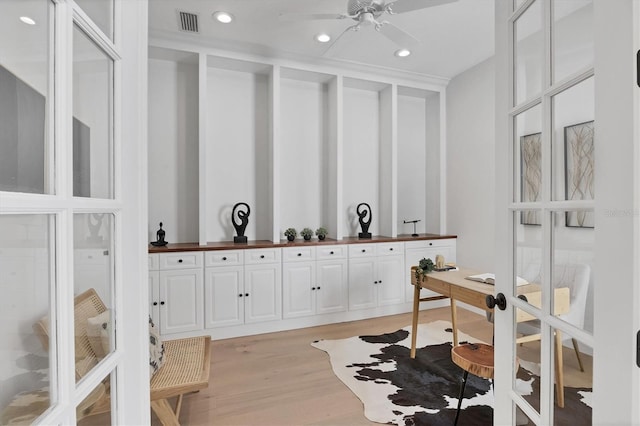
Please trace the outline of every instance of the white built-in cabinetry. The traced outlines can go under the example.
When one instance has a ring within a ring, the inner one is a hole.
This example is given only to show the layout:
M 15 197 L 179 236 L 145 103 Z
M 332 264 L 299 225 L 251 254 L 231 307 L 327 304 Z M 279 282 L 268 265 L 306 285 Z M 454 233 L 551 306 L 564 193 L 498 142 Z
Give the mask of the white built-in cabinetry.
M 373 215 L 370 233 L 391 237 L 411 233 L 414 226 L 403 224 L 404 220 L 418 220 L 417 233 L 444 234 L 445 228 L 442 213 L 446 204 L 441 175 L 444 171 L 444 80 L 408 74 L 385 74 L 382 70 L 367 72 L 212 50 L 205 47 L 151 39 L 149 66 L 149 175 L 149 238 L 154 241 L 158 223 L 163 221 L 168 241 L 208 243 L 232 240 L 234 233 L 230 216 L 236 202 L 247 202 L 252 208 L 245 234 L 250 240 L 264 240 L 279 244 L 285 228 L 326 227 L 330 238 L 340 241 L 360 232 L 355 208 L 361 201 L 370 204 Z
M 270 247 L 155 253 L 149 255 L 150 313 L 163 335 L 207 333 L 215 337 L 229 337 L 295 328 L 407 312 L 411 309 L 412 298 L 406 298 L 404 293 L 413 295 L 408 270 L 423 257 L 435 258 L 437 254 L 443 255 L 447 261 L 455 261 L 455 238 L 429 240 L 365 242 L 352 240 L 344 244 L 296 244 Z
M 283 248 L 283 318 L 291 318 L 346 311 L 348 296 L 347 279 L 346 246 L 342 245 L 334 246 L 300 247 Z
M 349 309 L 354 310 L 401 303 L 404 302 L 404 289 L 406 284 L 403 271 L 405 265 L 403 253 L 404 243 L 399 242 L 394 243 L 356 244 L 349 246 Z
M 259 322 L 277 320 L 281 318 L 281 277 L 280 248 L 219 251 L 206 252 L 205 282 L 204 286 L 205 328 L 211 328 L 247 324 Z
M 152 318 L 162 334 L 182 333 L 200 330 L 203 328 L 204 308 L 202 303 L 203 295 L 203 252 L 177 252 L 156 255 L 152 254 L 149 260 L 149 267 L 158 269 L 150 271 L 149 276 L 151 312 Z

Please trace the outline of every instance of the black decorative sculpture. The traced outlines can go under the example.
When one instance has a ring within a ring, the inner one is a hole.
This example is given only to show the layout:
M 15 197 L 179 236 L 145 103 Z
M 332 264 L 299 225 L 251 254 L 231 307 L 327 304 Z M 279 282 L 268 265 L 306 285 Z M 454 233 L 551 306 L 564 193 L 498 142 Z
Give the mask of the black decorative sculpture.
M 372 219 L 371 207 L 366 203 L 360 203 L 357 207 L 356 211 L 358 215 L 358 219 L 362 230 L 358 235 L 359 238 L 366 239 L 371 239 L 372 237 L 371 233 L 367 232 L 371 223 Z M 361 206 L 366 206 L 366 209 L 361 210 Z M 365 218 L 368 214 L 368 220 L 365 220 Z
M 403 223 L 406 224 L 412 223 L 414 228 L 414 231 L 412 235 L 410 236 L 414 237 L 418 237 L 419 236 L 416 231 L 416 224 L 421 221 L 419 220 L 408 221 L 404 220 Z
M 234 243 L 247 243 L 247 238 L 244 234 L 248 223 L 248 219 L 250 214 L 250 208 L 248 204 L 243 202 L 235 204 L 232 211 L 232 222 L 237 234 L 234 238 Z M 246 211 L 242 210 L 238 210 L 236 214 L 237 209 L 242 206 L 246 206 Z M 238 224 L 236 221 L 236 216 L 237 216 L 240 222 Z
M 168 241 L 165 241 L 165 232 L 162 228 L 163 225 L 161 221 L 159 224 L 159 229 L 156 234 L 157 240 L 158 241 L 153 241 L 152 240 L 151 245 L 156 246 L 163 246 L 167 245 Z

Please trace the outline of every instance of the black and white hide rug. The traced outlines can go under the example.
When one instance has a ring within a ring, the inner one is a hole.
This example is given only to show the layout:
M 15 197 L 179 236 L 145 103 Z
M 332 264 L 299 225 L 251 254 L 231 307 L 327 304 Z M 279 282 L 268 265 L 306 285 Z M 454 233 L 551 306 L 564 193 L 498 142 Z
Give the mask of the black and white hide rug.
M 313 346 L 328 353 L 334 373 L 363 403 L 365 417 L 374 422 L 401 425 L 452 425 L 456 411 L 460 383 L 463 371 L 451 361 L 452 335 L 450 322 L 437 321 L 418 326 L 416 359 L 410 359 L 411 326 L 388 334 L 354 337 L 337 340 L 324 340 L 313 342 Z M 469 374 L 459 421 L 459 425 L 493 425 L 493 391 L 491 381 Z M 565 408 L 555 410 L 555 424 L 591 424 L 591 409 L 588 404 L 591 396 L 591 389 L 565 388 Z M 537 408 L 534 395 L 539 395 L 539 377 L 531 372 L 537 370 L 538 365 L 522 361 L 518 373 L 517 390 Z M 459 331 L 459 342 L 479 342 L 479 341 Z

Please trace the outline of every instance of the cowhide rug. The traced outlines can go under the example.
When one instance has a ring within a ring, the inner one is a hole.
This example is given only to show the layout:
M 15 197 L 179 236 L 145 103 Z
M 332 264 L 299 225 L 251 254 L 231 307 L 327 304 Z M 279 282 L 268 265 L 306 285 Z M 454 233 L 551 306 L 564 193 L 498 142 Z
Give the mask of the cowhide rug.
M 416 359 L 410 359 L 410 326 L 388 334 L 355 337 L 337 340 L 324 340 L 313 342 L 312 346 L 327 352 L 334 372 L 354 393 L 364 403 L 364 415 L 373 422 L 402 425 L 451 425 L 455 416 L 460 383 L 463 371 L 451 361 L 452 336 L 450 322 L 437 321 L 418 326 Z M 493 392 L 491 382 L 469 374 L 459 424 L 464 425 L 491 425 L 493 421 Z M 591 408 L 587 405 L 591 390 L 565 387 L 565 409 L 556 410 L 556 424 L 591 424 Z M 523 396 L 539 395 L 539 377 L 530 371 L 536 371 L 536 365 L 522 361 L 518 374 L 517 389 Z M 459 331 L 459 342 L 480 342 Z M 530 403 L 535 406 L 535 396 Z

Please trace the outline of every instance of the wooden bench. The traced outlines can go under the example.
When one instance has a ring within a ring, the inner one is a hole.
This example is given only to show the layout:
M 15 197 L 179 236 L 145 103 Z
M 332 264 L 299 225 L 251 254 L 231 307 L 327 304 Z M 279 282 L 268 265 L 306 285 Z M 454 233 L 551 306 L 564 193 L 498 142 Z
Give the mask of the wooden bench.
M 164 341 L 164 364 L 153 376 L 150 383 L 150 403 L 151 407 L 163 425 L 178 425 L 183 395 L 207 388 L 209 383 L 210 363 L 210 335 Z M 75 297 L 74 306 L 76 377 L 77 381 L 88 373 L 99 361 L 89 342 L 87 331 L 87 320 L 106 311 L 106 307 L 93 288 Z M 111 405 L 109 390 L 109 380 L 108 378 L 81 403 L 76 412 L 78 419 L 110 411 Z M 23 392 L 17 396 L 12 404 L 3 411 L 3 420 L 10 420 L 12 407 L 20 407 L 20 422 L 22 423 L 29 417 L 35 420 L 49 404 L 40 404 L 40 409 L 29 415 L 25 410 L 29 409 L 20 399 L 34 398 L 29 392 Z M 33 327 L 46 351 L 49 345 L 49 328 L 46 320 L 40 320 Z M 176 405 L 173 409 L 167 400 L 177 396 Z

